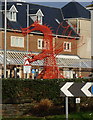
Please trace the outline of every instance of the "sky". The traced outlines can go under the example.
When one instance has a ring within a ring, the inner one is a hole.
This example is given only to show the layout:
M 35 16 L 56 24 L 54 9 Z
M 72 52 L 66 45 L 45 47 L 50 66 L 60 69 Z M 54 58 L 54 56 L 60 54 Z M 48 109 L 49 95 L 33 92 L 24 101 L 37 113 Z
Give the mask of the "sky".
M 29 2 L 69 2 L 72 1 L 72 0 L 25 0 L 25 1 L 29 1 Z M 76 0 L 77 2 L 92 2 L 92 0 Z M 74 1 L 74 0 L 73 0 Z
M 52 7 L 61 8 L 67 4 L 69 3 L 67 2 L 32 2 L 32 3 L 41 5 L 48 6 Z M 91 4 L 91 2 L 79 2 L 81 5 L 85 7 Z

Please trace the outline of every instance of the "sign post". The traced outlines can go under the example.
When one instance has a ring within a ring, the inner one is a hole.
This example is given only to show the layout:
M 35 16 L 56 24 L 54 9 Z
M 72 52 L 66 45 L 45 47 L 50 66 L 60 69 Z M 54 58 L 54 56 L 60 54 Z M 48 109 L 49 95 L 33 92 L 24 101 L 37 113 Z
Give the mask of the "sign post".
M 31 74 L 31 66 L 27 58 L 28 57 L 24 57 L 24 62 L 23 71 L 26 75 L 26 79 L 27 77 L 27 76 L 30 72 Z
M 17 78 L 17 68 L 15 66 L 14 71 L 14 78 Z
M 66 97 L 66 120 L 68 120 L 68 97 L 93 97 L 93 82 L 82 83 L 68 82 L 64 82 L 60 84 L 61 88 L 60 87 L 61 93 L 60 91 L 60 96 L 65 97 Z M 80 98 L 77 98 L 76 101 L 78 103 L 80 103 Z
M 66 97 L 66 120 L 68 120 L 68 97 Z
M 79 104 L 80 102 L 80 98 L 76 98 L 76 104 Z
M 31 73 L 31 66 L 26 65 L 22 66 L 24 67 L 23 71 L 24 69 L 24 73 L 27 73 L 25 74 L 30 73 Z

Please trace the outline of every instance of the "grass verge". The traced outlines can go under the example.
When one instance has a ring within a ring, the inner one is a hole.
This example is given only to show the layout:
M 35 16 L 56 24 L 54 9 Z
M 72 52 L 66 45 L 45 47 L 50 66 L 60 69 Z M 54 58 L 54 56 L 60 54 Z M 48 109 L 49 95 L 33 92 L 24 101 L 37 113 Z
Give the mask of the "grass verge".
M 56 116 L 52 116 L 38 117 L 26 116 L 22 116 L 15 118 L 4 118 L 1 120 L 65 120 L 65 118 L 66 120 L 65 115 L 54 115 Z M 83 113 L 79 113 L 69 114 L 69 120 L 93 120 L 93 112 L 86 112 L 88 113 L 81 112 Z

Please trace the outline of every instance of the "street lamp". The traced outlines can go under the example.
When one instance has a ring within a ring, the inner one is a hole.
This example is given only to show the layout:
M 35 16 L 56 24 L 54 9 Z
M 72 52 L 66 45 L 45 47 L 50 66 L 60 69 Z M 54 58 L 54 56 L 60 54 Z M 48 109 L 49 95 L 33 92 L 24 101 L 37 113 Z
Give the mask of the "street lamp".
M 29 4 L 27 4 L 27 27 L 29 27 Z M 27 33 L 27 52 L 29 51 L 29 47 L 28 46 L 29 46 L 29 42 L 28 35 Z
M 7 36 L 7 0 L 5 0 L 5 11 L 4 9 L 5 13 L 5 17 L 4 21 L 5 19 L 4 24 L 4 29 L 5 27 L 4 32 L 4 78 L 6 78 L 6 67 L 7 63 L 6 62 L 7 57 L 6 53 L 7 55 L 6 48 L 7 43 L 6 45 L 7 42 L 7 38 L 6 40 Z M 29 5 L 27 5 L 27 28 L 29 25 L 29 20 L 28 16 L 29 12 Z M 28 34 L 27 37 L 27 53 L 28 51 L 28 43 L 29 45 L 28 40 Z
M 7 0 L 5 0 L 5 26 L 3 27 L 5 27 L 4 40 L 4 78 L 6 78 L 6 38 L 7 26 L 7 21 L 6 17 L 7 13 Z

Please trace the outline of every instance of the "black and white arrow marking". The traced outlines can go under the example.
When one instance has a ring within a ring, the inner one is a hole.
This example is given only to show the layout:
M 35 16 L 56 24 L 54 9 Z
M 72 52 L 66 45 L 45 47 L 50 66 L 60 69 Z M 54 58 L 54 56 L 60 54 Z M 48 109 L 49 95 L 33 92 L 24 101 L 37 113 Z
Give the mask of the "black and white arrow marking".
M 61 83 L 61 87 L 60 91 L 61 89 L 60 96 L 67 97 L 93 97 L 93 82 L 81 83 L 67 82 L 63 83 Z
M 91 88 L 93 85 L 93 83 L 91 82 L 87 82 L 81 89 L 82 92 L 88 97 L 93 97 L 93 95 L 91 91 L 88 89 Z
M 64 95 L 69 97 L 73 97 L 73 95 L 68 89 L 75 83 L 73 82 L 68 82 L 60 89 L 64 94 Z

